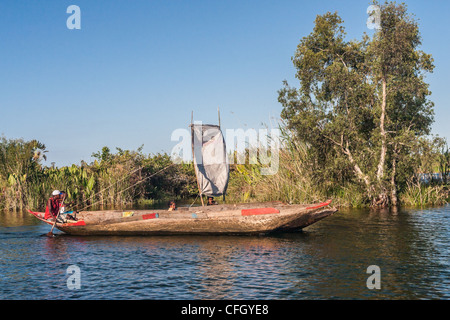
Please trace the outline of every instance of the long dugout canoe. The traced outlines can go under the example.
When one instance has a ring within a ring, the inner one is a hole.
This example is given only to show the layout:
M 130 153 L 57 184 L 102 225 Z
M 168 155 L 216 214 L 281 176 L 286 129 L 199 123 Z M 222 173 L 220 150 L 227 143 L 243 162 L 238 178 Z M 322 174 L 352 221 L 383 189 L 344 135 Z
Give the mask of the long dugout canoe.
M 330 206 L 331 200 L 323 203 L 313 204 L 289 205 L 277 202 L 246 204 L 231 204 L 200 207 L 180 207 L 176 211 L 158 210 L 129 210 L 85 211 L 77 213 L 77 221 L 56 222 L 55 227 L 65 233 L 73 235 L 190 235 L 237 235 L 242 234 L 255 235 L 282 232 L 293 232 L 298 231 L 335 213 L 337 209 Z M 53 224 L 53 221 L 45 220 L 43 213 L 28 211 L 45 223 Z

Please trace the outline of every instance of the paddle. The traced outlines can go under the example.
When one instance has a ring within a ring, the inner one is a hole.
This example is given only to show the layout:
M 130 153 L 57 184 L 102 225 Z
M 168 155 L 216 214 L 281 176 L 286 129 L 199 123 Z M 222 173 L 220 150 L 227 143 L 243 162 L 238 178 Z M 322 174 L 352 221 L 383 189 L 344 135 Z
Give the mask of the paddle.
M 58 213 L 55 219 L 55 221 L 52 227 L 50 232 L 46 234 L 48 235 L 46 236 L 53 236 L 53 233 L 52 233 L 54 226 L 55 228 L 56 223 L 61 211 L 60 208 L 61 210 L 61 205 L 59 205 L 58 209 Z M 61 203 L 62 204 L 63 204 L 65 199 L 65 195 L 64 195 L 62 200 Z

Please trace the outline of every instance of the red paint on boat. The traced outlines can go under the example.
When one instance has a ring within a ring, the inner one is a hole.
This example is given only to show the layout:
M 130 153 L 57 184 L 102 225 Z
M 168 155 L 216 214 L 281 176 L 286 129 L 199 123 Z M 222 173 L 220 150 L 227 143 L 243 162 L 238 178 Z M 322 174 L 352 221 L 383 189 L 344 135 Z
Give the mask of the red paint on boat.
M 47 220 L 44 218 L 45 214 L 46 213 L 40 212 L 34 212 L 30 210 L 27 211 L 30 213 L 40 220 L 51 225 L 55 224 L 53 223 L 55 222 L 51 220 Z M 81 220 L 74 223 L 68 223 L 62 224 L 62 227 L 75 226 L 82 226 L 86 225 L 85 221 Z M 59 225 L 59 221 L 57 224 Z
M 28 210 L 29 213 L 33 215 L 38 219 L 41 221 L 46 223 L 50 225 L 53 225 L 54 221 L 44 219 L 45 213 L 39 212 L 34 212 L 30 210 Z
M 63 227 L 67 227 L 71 226 L 69 227 L 76 226 L 84 226 L 86 225 L 85 221 L 81 220 L 79 221 L 78 221 L 74 223 L 66 223 L 61 226 Z
M 242 209 L 241 212 L 242 216 L 260 215 L 267 214 L 272 214 L 279 213 L 279 210 L 278 210 L 274 208 L 256 208 L 254 209 Z
M 315 209 L 323 207 L 328 205 L 333 201 L 331 200 L 326 201 L 328 202 L 321 203 L 315 206 L 311 207 L 307 207 L 306 210 Z
M 152 214 L 146 214 L 142 215 L 142 219 L 144 220 L 149 219 L 154 219 L 158 217 L 159 216 L 155 213 L 150 213 Z

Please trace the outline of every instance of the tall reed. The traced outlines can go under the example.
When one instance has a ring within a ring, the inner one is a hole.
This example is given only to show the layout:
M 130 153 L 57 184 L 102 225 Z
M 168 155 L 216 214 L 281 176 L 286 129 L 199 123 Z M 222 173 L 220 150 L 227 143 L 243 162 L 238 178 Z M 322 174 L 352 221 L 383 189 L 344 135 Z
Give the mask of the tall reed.
M 235 202 L 264 201 L 281 201 L 287 203 L 297 203 L 314 202 L 326 197 L 326 192 L 317 188 L 312 177 L 313 173 L 310 169 L 310 165 L 307 162 L 307 145 L 295 139 L 286 132 L 282 132 L 281 147 L 278 152 L 278 156 L 273 155 L 270 147 L 265 150 L 260 149 L 255 152 L 246 151 L 245 157 L 247 160 L 245 164 L 236 164 L 231 166 L 230 182 L 228 192 L 228 200 Z M 274 162 L 278 157 L 278 163 L 272 164 L 276 166 L 278 170 L 272 174 L 263 175 L 261 172 L 268 165 L 263 165 L 259 158 L 247 159 L 250 154 L 258 154 L 267 154 Z M 236 153 L 233 157 L 237 158 Z
M 9 140 L 3 137 L 0 141 L 0 209 L 7 210 L 22 210 L 26 209 L 43 210 L 47 200 L 53 190 L 65 190 L 68 196 L 68 200 L 77 203 L 77 210 L 102 207 L 117 208 L 131 205 L 145 199 L 183 198 L 196 195 L 196 183 L 193 165 L 187 164 L 173 165 L 171 158 L 167 154 L 147 155 L 142 154 L 142 147 L 135 151 L 117 149 L 117 153 L 112 153 L 106 146 L 99 152 L 92 154 L 95 159 L 90 165 L 84 162 L 79 165 L 72 165 L 59 168 L 43 166 L 44 159 L 41 155 L 45 153 L 45 145 L 35 141 L 26 142 L 21 139 Z M 41 150 L 39 155 L 35 152 Z M 163 172 L 164 167 L 168 169 Z
M 439 184 L 429 184 L 421 183 L 418 179 L 414 182 L 410 181 L 407 182 L 407 186 L 401 194 L 400 198 L 402 205 L 407 206 L 422 207 L 430 205 L 442 205 L 448 203 L 449 194 L 449 190 L 445 185 Z

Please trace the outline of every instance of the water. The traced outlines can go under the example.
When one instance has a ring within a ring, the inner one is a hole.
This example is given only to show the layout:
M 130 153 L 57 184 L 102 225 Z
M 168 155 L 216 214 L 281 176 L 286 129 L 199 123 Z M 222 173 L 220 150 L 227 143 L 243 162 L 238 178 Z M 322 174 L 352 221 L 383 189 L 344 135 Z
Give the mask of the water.
M 291 300 L 306 299 L 450 299 L 450 250 L 448 243 L 450 232 L 450 206 L 421 210 L 404 210 L 397 212 L 371 212 L 367 210 L 342 210 L 333 216 L 305 229 L 302 233 L 254 237 L 245 236 L 237 237 L 180 237 L 78 237 L 60 234 L 53 238 L 45 236 L 51 227 L 26 214 L 0 213 L 0 299 L 162 299 L 166 300 L 233 299 Z M 370 275 L 366 270 L 372 264 L 380 267 L 381 289 L 367 289 L 366 282 Z M 80 268 L 80 289 L 69 289 L 68 282 L 72 274 L 66 272 L 72 264 Z

